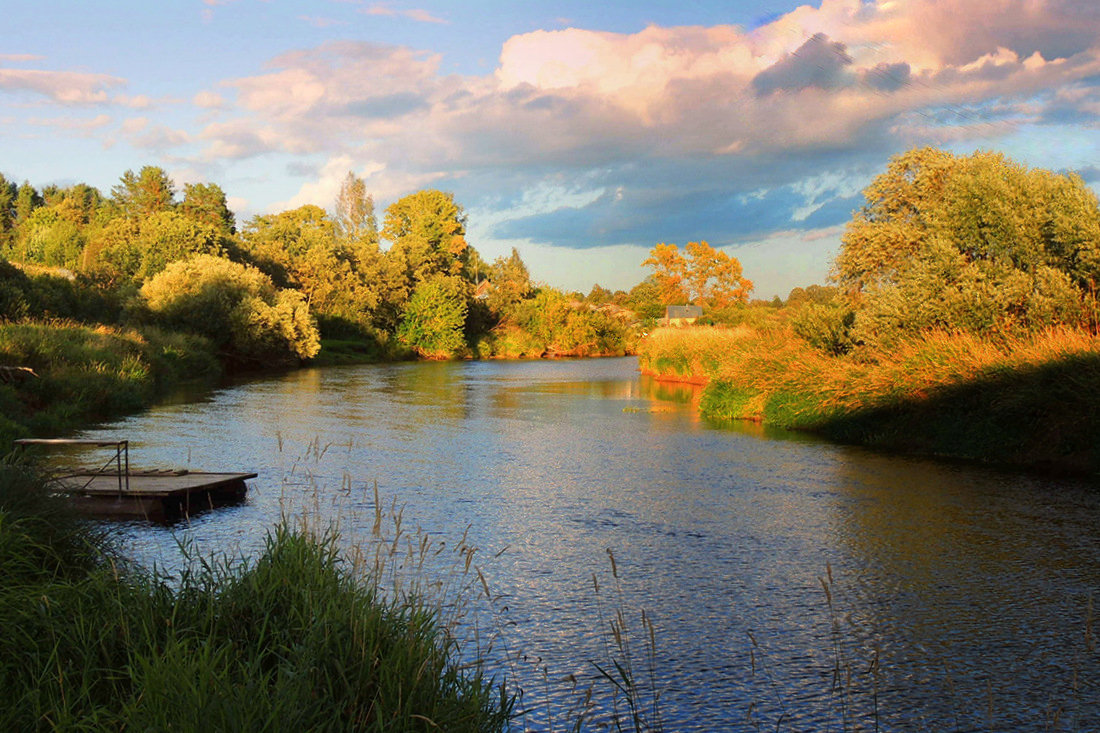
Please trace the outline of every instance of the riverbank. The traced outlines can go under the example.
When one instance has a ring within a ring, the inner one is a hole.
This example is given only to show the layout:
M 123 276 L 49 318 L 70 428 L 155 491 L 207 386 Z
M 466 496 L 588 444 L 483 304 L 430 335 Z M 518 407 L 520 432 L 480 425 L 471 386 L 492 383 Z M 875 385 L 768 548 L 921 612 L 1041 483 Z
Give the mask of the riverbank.
M 1100 469 L 1100 337 L 1078 329 L 1053 329 L 1031 335 L 993 340 L 969 334 L 940 331 L 893 343 L 889 350 L 858 349 L 835 357 L 809 345 L 786 326 L 758 329 L 744 326 L 735 328 L 700 327 L 656 330 L 642 343 L 639 353 L 641 371 L 662 380 L 690 381 L 706 385 L 698 408 L 706 418 L 752 420 L 787 429 L 810 431 L 841 442 L 906 453 L 959 458 L 1038 469 L 1095 475 Z
M 301 730 L 506 731 L 514 701 L 503 688 L 484 676 L 479 665 L 459 664 L 458 651 L 429 595 L 384 593 L 384 566 L 363 567 L 337 551 L 336 536 L 289 528 L 285 522 L 269 530 L 263 554 L 246 564 L 192 556 L 190 568 L 170 582 L 128 562 L 108 530 L 76 520 L 30 469 L 8 465 L 0 473 L 0 619 L 8 633 L 0 636 L 0 681 L 10 702 L 0 710 L 0 725 L 6 730 L 65 729 Z
M 29 320 L 0 323 L 0 362 L 9 366 L 0 385 L 0 444 L 7 449 L 15 437 L 41 437 L 61 434 L 146 407 L 185 383 L 215 384 L 223 369 L 212 344 L 202 337 L 149 327 L 137 328 L 85 324 L 64 320 Z

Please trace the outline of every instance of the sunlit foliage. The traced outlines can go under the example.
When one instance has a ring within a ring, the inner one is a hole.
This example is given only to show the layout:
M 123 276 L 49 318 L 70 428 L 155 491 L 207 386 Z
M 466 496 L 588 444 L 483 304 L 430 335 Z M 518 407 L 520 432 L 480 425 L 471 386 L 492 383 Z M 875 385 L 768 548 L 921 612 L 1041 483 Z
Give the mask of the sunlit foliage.
M 849 224 L 836 263 L 836 277 L 857 304 L 854 332 L 859 341 L 878 342 L 929 328 L 956 328 L 978 333 L 1023 333 L 1060 324 L 1082 324 L 1090 315 L 1089 303 L 1100 273 L 1100 212 L 1096 197 L 1079 177 L 1024 167 L 998 154 L 984 153 L 962 156 L 927 148 L 899 155 L 865 191 L 867 203 Z
M 277 289 L 269 278 L 257 269 L 211 255 L 201 255 L 174 263 L 143 285 L 141 292 L 150 311 L 166 325 L 207 336 L 226 350 L 233 361 L 246 364 L 263 365 L 314 356 L 319 349 L 319 336 L 316 325 L 301 294 L 295 290 Z
M 682 254 L 676 244 L 657 244 L 642 265 L 653 268 L 655 281 L 659 289 L 661 301 L 667 305 L 690 303 L 720 308 L 737 303 L 746 303 L 753 288 L 753 283 L 742 276 L 742 267 L 738 260 L 712 247 L 705 241 L 688 243 Z
M 434 358 L 446 358 L 459 354 L 465 346 L 463 331 L 468 310 L 467 284 L 459 277 L 436 274 L 418 284 L 406 306 L 402 320 L 397 332 L 398 337 L 422 356 Z

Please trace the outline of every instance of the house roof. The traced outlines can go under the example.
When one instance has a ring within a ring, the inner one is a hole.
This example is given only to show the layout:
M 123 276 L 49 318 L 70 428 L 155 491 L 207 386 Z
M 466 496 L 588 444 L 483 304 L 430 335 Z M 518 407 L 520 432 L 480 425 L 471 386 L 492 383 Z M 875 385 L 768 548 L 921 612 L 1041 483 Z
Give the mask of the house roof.
M 678 319 L 697 318 L 703 316 L 703 307 L 695 305 L 683 305 L 673 306 L 671 305 L 666 307 L 666 318 L 671 319 Z

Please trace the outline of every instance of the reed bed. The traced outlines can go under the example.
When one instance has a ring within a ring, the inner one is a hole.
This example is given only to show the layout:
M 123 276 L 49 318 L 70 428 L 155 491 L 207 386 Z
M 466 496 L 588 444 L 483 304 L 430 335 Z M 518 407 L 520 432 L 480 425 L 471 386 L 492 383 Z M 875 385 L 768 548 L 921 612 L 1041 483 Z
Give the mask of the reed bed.
M 1086 330 L 1059 327 L 1024 336 L 984 338 L 963 332 L 937 330 L 875 350 L 864 348 L 836 357 L 814 348 L 787 329 L 752 330 L 707 327 L 657 330 L 640 347 L 641 370 L 661 378 L 707 384 L 700 407 L 707 418 L 758 420 L 781 428 L 817 431 L 839 440 L 898 449 L 1086 471 L 1100 470 L 1097 415 L 1100 409 L 1100 337 Z

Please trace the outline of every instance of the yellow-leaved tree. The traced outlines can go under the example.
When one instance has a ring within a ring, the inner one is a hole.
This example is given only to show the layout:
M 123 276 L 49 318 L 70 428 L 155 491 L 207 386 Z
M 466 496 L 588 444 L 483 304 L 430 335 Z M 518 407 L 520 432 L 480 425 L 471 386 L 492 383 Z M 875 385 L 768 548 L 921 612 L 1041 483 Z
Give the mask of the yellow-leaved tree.
M 688 303 L 717 308 L 746 302 L 753 288 L 752 282 L 744 278 L 740 262 L 722 251 L 714 248 L 704 241 L 687 243 L 682 254 L 676 244 L 658 243 L 642 265 L 654 268 L 653 277 L 659 290 L 661 302 L 667 305 Z

